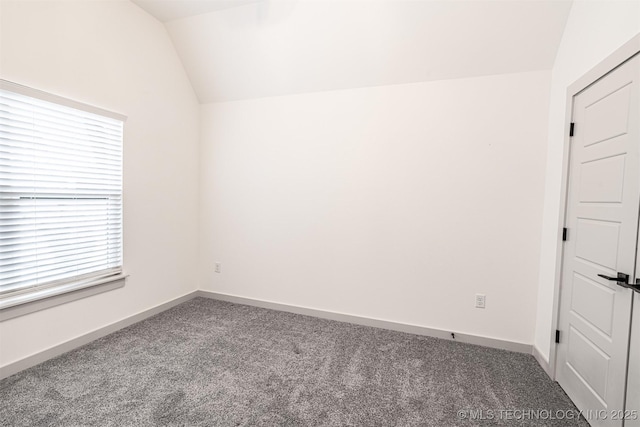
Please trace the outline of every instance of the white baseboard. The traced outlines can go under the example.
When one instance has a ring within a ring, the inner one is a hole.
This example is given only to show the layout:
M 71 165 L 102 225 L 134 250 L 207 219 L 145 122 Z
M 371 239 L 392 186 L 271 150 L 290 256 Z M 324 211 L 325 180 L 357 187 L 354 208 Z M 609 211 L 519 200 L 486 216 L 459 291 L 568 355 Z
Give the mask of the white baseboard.
M 358 316 L 249 298 L 238 296 L 207 291 L 199 290 L 182 296 L 93 331 L 7 365 L 0 367 L 0 379 L 2 379 L 75 349 L 123 328 L 146 319 L 196 297 L 202 297 L 298 314 L 361 325 L 443 339 L 452 340 L 451 331 Z M 549 375 L 548 364 L 535 347 L 529 344 L 467 334 L 453 331 L 455 335 L 455 341 L 523 353 L 532 354 Z
M 548 359 L 544 357 L 541 351 L 534 345 L 533 346 L 532 354 L 538 363 L 551 379 L 555 381 L 554 377 L 554 373 L 553 373 L 550 365 Z
M 326 319 L 385 329 L 450 340 L 454 340 L 451 336 L 451 332 L 455 332 L 455 341 L 528 354 L 532 354 L 533 346 L 529 344 L 521 343 L 474 335 L 419 326 L 340 313 L 267 301 L 208 291 L 198 290 L 196 296 L 247 305 L 288 312 Z
M 22 359 L 4 366 L 0 367 L 0 379 L 8 377 L 23 370 L 44 362 L 48 360 L 80 347 L 109 334 L 160 313 L 197 296 L 197 291 L 194 291 L 136 314 L 93 331 Z

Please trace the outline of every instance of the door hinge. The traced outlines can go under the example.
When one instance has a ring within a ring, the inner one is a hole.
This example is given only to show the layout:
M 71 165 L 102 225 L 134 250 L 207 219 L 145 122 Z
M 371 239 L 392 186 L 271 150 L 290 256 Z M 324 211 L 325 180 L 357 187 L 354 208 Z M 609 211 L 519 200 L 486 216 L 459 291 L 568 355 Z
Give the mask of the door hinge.
M 555 337 L 555 343 L 560 343 L 560 330 L 556 330 Z
M 563 228 L 562 237 L 562 241 L 567 241 L 568 235 L 568 228 L 564 227 L 566 228 Z
M 575 123 L 571 122 L 570 125 L 569 136 L 572 137 L 574 136 Z

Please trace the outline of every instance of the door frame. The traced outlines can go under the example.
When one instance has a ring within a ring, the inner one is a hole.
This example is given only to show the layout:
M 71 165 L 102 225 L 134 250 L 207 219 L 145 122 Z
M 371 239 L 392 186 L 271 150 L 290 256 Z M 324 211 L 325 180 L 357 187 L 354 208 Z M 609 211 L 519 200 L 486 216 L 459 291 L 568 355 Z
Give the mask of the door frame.
M 569 132 L 573 113 L 574 97 L 579 93 L 640 52 L 640 33 L 639 33 L 603 60 L 568 87 L 566 93 L 566 99 L 562 170 L 561 195 L 557 231 L 556 256 L 551 329 L 549 336 L 550 340 L 549 366 L 543 366 L 552 379 L 557 380 L 557 345 L 555 341 L 555 332 L 558 328 L 558 324 L 560 312 L 560 295 L 563 270 L 564 248 L 562 237 L 564 228 L 566 224 L 566 215 L 568 191 L 570 140 Z

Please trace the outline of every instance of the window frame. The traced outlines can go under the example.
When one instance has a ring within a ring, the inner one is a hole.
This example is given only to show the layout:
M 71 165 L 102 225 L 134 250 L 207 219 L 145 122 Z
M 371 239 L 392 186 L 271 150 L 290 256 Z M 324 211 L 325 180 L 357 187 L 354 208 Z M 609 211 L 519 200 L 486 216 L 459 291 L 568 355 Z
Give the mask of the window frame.
M 0 321 L 37 311 L 124 286 L 128 276 L 125 272 L 123 247 L 121 263 L 121 267 L 109 275 L 99 275 L 92 273 L 83 276 L 55 281 L 16 291 L 0 297 Z M 124 126 L 128 117 L 124 115 L 43 91 L 2 79 L 0 79 L 0 89 L 52 103 L 121 121 Z M 124 244 L 124 224 L 122 224 L 121 244 Z M 124 212 L 124 184 L 121 191 L 123 210 Z M 124 142 L 124 127 L 123 129 L 123 144 Z

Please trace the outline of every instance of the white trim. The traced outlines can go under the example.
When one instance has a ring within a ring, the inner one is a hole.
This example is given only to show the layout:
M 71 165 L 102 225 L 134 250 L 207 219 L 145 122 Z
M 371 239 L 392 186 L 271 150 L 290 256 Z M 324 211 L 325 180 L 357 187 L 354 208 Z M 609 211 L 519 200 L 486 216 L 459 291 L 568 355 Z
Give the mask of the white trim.
M 196 296 L 196 292 L 191 292 L 182 296 L 158 305 L 118 321 L 92 331 L 88 333 L 55 346 L 4 366 L 0 367 L 0 379 L 8 377 L 23 370 L 34 366 L 82 346 L 138 322 L 160 313 L 189 300 Z
M 494 348 L 523 353 L 532 354 L 533 345 L 528 344 L 469 334 L 460 333 L 455 331 L 448 331 L 416 325 L 402 323 L 353 315 L 273 302 L 208 291 L 200 290 L 196 292 L 196 296 L 252 306 L 287 312 L 343 322 L 420 335 Z M 456 334 L 454 340 L 451 336 L 452 332 Z
M 124 281 L 128 276 L 119 270 L 109 275 L 99 275 L 96 277 L 87 277 L 83 279 L 66 280 L 58 284 L 47 284 L 41 287 L 29 288 L 20 290 L 14 293 L 10 293 L 5 296 L 0 295 L 0 314 L 5 310 L 13 307 L 55 297 L 59 295 L 65 294 L 99 285 L 116 281 Z
M 533 347 L 532 354 L 538 363 L 549 377 L 553 380 L 553 372 L 551 371 L 549 362 L 544 356 L 534 343 Z
M 443 339 L 452 340 L 451 332 L 437 329 L 345 314 L 254 299 L 202 290 L 197 290 L 153 307 L 55 346 L 4 366 L 0 367 L 0 379 L 2 379 L 61 355 L 121 329 L 160 313 L 182 303 L 197 297 L 201 297 L 299 314 L 320 318 L 397 331 Z M 455 332 L 456 341 L 488 347 L 535 355 L 534 346 L 527 344 Z
M 556 379 L 557 351 L 557 345 L 555 341 L 555 332 L 558 328 L 560 309 L 560 293 L 562 274 L 563 246 L 562 237 L 562 230 L 565 225 L 566 202 L 568 191 L 569 153 L 570 142 L 569 129 L 572 118 L 573 100 L 574 96 L 640 52 L 640 34 L 638 34 L 607 57 L 567 88 L 563 158 L 562 181 L 559 217 L 559 224 L 557 232 L 558 239 L 556 257 L 556 263 L 553 298 L 552 321 L 550 335 L 550 352 L 548 361 L 550 377 Z
M 128 276 L 122 275 L 110 277 L 83 287 L 71 289 L 69 291 L 56 293 L 52 295 L 27 301 L 0 309 L 0 322 L 10 319 L 70 302 L 101 293 L 123 287 Z
M 8 90 L 9 91 L 45 101 L 61 105 L 110 118 L 124 122 L 127 120 L 127 116 L 91 105 L 87 104 L 43 91 L 6 80 L 0 78 L 0 89 Z

